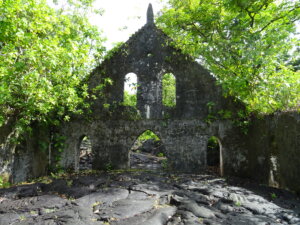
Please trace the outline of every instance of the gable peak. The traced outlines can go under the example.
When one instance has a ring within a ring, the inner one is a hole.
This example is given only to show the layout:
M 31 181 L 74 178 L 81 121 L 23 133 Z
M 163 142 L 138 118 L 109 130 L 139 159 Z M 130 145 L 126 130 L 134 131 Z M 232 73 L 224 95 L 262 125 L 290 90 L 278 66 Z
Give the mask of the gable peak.
M 154 17 L 153 8 L 151 3 L 150 2 L 147 10 L 147 24 L 154 24 Z

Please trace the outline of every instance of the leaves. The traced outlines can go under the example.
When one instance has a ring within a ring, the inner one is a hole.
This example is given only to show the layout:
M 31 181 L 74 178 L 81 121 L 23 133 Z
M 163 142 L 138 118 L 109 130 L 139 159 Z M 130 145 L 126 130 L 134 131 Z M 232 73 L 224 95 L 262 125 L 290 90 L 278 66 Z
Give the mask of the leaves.
M 81 112 L 80 107 L 85 106 L 84 99 L 88 97 L 86 89 L 82 84 L 82 80 L 89 74 L 103 50 L 101 37 L 97 29 L 88 23 L 87 14 L 90 10 L 92 0 L 84 1 L 74 0 L 64 9 L 60 8 L 56 9 L 50 7 L 45 0 L 8 0 L 0 2 L 0 118 L 0 126 L 4 124 L 7 119 L 11 117 L 17 118 L 16 127 L 22 127 L 36 120 L 49 122 L 58 120 L 52 118 L 57 116 L 69 120 L 68 113 Z
M 223 87 L 226 95 L 233 95 L 247 104 L 250 111 L 270 112 L 280 109 L 290 109 L 300 106 L 300 89 L 299 85 L 300 73 L 287 66 L 286 56 L 291 54 L 299 44 L 299 39 L 294 35 L 290 35 L 296 32 L 295 22 L 300 20 L 300 2 L 292 1 L 255 0 L 247 1 L 225 0 L 168 0 L 169 7 L 165 9 L 163 14 L 158 20 L 160 27 L 175 40 L 177 46 L 196 58 L 201 58 L 204 64 L 217 77 L 219 82 Z
M 139 141 L 143 141 L 151 139 L 156 140 L 154 141 L 159 141 L 160 139 L 157 135 L 150 130 L 147 130 L 141 134 L 138 138 Z
M 162 102 L 164 106 L 171 107 L 175 107 L 176 105 L 176 79 L 174 75 L 170 73 L 168 73 L 164 75 L 162 81 Z
M 125 89 L 124 93 L 124 97 L 123 104 L 125 106 L 129 106 L 136 107 L 137 101 L 137 95 L 135 94 L 131 94 L 127 91 Z

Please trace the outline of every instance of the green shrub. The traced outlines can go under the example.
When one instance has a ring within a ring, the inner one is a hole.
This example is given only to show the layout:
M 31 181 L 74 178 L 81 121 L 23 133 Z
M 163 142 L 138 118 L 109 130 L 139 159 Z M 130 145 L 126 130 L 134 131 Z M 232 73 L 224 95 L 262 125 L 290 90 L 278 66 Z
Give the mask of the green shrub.
M 138 140 L 141 141 L 152 139 L 156 140 L 154 141 L 159 141 L 160 139 L 157 135 L 150 130 L 146 130 L 144 133 L 139 136 Z

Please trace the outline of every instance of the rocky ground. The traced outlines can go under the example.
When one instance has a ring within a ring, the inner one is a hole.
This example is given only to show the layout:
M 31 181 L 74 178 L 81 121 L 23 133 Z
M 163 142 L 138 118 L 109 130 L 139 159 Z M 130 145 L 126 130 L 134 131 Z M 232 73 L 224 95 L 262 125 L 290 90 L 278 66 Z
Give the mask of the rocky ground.
M 230 178 L 225 179 L 217 176 L 208 171 L 202 174 L 180 174 L 167 172 L 167 158 L 159 157 L 145 153 L 131 152 L 131 169 L 126 171 L 87 172 L 82 171 L 76 174 L 69 174 L 53 175 L 47 178 L 42 178 L 34 183 L 20 185 L 6 189 L 0 189 L 0 225 L 20 224 L 39 224 L 43 225 L 80 224 L 143 225 L 176 225 L 209 224 L 214 225 L 221 224 L 260 225 L 283 224 L 300 224 L 300 200 L 294 195 L 286 191 L 271 188 L 254 184 L 245 180 Z M 83 152 L 81 163 L 81 169 L 91 168 L 91 151 Z
M 53 176 L 41 182 L 17 186 L 6 189 L 0 189 L 0 225 L 19 224 L 56 224 L 86 224 L 137 225 L 156 225 L 163 224 L 167 225 L 192 224 L 241 224 L 245 225 L 258 224 L 264 225 L 275 224 L 300 224 L 300 202 L 297 197 L 285 191 L 261 186 L 239 179 L 225 179 L 210 174 L 178 174 L 163 171 L 157 167 L 155 170 L 132 169 L 127 171 L 114 171 L 63 175 L 59 177 Z

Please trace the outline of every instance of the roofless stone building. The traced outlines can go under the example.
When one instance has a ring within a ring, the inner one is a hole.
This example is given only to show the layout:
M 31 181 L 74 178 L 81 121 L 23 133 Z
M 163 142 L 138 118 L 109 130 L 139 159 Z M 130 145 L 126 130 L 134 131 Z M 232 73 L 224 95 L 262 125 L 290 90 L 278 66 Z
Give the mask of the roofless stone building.
M 83 137 L 88 136 L 91 141 L 94 158 L 93 163 L 93 169 L 105 169 L 108 165 L 113 168 L 128 168 L 130 164 L 129 150 L 138 136 L 146 130 L 151 130 L 160 137 L 165 147 L 169 165 L 174 170 L 194 173 L 201 172 L 207 165 L 207 147 L 208 139 L 213 136 L 217 137 L 219 143 L 221 175 L 234 175 L 251 178 L 257 181 L 275 186 L 288 188 L 300 192 L 300 117 L 298 112 L 281 113 L 267 116 L 262 119 L 253 118 L 246 130 L 236 125 L 238 120 L 237 113 L 244 108 L 242 104 L 231 98 L 223 98 L 222 89 L 216 83 L 216 79 L 204 68 L 189 56 L 184 54 L 178 49 L 172 46 L 172 40 L 155 26 L 152 7 L 149 5 L 146 24 L 99 66 L 93 71 L 87 82 L 91 94 L 97 97 L 91 100 L 91 111 L 82 116 L 76 116 L 55 131 L 38 125 L 33 125 L 34 131 L 31 136 L 26 136 L 24 142 L 17 146 L 3 145 L 0 154 L 0 172 L 9 174 L 12 181 L 16 182 L 46 174 L 47 168 L 57 162 L 62 168 L 79 170 L 79 147 Z M 166 73 L 172 73 L 176 80 L 176 105 L 172 107 L 164 106 L 162 100 L 162 79 Z M 125 78 L 128 73 L 134 73 L 137 77 L 137 107 L 124 106 L 124 88 Z M 9 128 L 1 127 L 0 140 L 3 144 Z M 58 142 L 56 137 L 60 137 L 61 153 L 56 152 L 55 147 Z M 97 91 L 106 82 L 108 78 L 112 81 L 101 92 Z M 42 141 L 48 143 L 47 148 L 42 150 L 40 145 Z M 230 111 L 230 117 L 223 115 Z
M 171 46 L 171 40 L 154 24 L 152 6 L 149 5 L 147 16 L 147 23 L 124 44 L 108 59 L 95 69 L 89 80 L 89 87 L 92 92 L 99 84 L 104 83 L 107 78 L 111 79 L 112 84 L 105 87 L 104 96 L 96 99 L 92 104 L 92 120 L 85 120 L 81 118 L 74 120 L 66 125 L 63 130 L 67 145 L 63 153 L 62 166 L 67 167 L 73 167 L 78 168 L 78 148 L 81 137 L 86 135 L 91 138 L 92 146 L 95 159 L 93 165 L 94 169 L 104 169 L 108 163 L 114 168 L 127 168 L 129 164 L 129 150 L 138 136 L 146 130 L 151 130 L 160 137 L 166 148 L 167 156 L 172 167 L 177 170 L 195 172 L 206 166 L 206 157 L 207 141 L 210 136 L 218 136 L 221 141 L 231 143 L 223 146 L 223 151 L 227 152 L 226 148 L 235 149 L 236 153 L 231 152 L 236 158 L 236 164 L 241 163 L 244 159 L 239 157 L 239 148 L 235 146 L 232 140 L 239 134 L 224 135 L 229 132 L 236 133 L 234 128 L 226 121 L 218 121 L 210 124 L 206 122 L 209 115 L 214 115 L 221 110 L 239 111 L 237 105 L 230 99 L 225 99 L 219 86 L 217 86 L 215 78 L 199 64 L 195 62 L 187 55 L 182 54 L 181 51 Z M 162 102 L 162 78 L 167 73 L 172 73 L 176 79 L 176 107 L 165 107 Z M 123 106 L 125 77 L 129 73 L 137 74 L 137 107 Z M 237 165 L 233 166 L 230 162 L 230 169 L 234 169 Z M 227 167 L 226 158 L 223 166 Z

